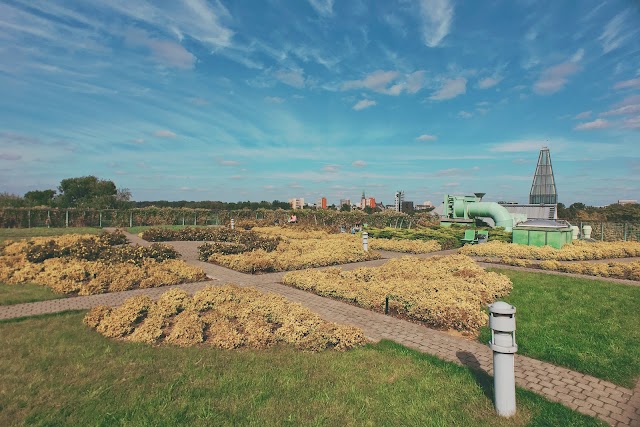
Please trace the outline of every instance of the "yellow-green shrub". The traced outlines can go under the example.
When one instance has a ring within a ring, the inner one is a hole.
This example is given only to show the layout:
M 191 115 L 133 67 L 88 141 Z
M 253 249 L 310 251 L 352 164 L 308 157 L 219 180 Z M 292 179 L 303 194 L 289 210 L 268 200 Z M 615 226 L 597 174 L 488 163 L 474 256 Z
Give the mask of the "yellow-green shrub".
M 152 344 L 166 343 L 181 346 L 206 345 L 227 349 L 240 348 L 266 348 L 280 343 L 289 344 L 301 349 L 315 351 L 328 349 L 345 350 L 364 344 L 366 340 L 361 330 L 354 327 L 338 325 L 324 320 L 304 307 L 273 294 L 264 294 L 254 288 L 241 288 L 232 284 L 219 287 L 209 286 L 190 297 L 183 291 L 174 289 L 164 293 L 156 303 L 145 297 L 139 296 L 128 299 L 121 307 L 115 308 L 100 306 L 93 308 L 85 317 L 84 322 L 105 336 Z
M 374 251 L 365 252 L 362 247 L 362 243 L 354 238 L 338 238 L 334 239 L 309 239 L 305 240 L 293 239 L 279 243 L 275 251 L 269 252 L 262 250 L 257 250 L 240 254 L 228 255 L 212 254 L 208 261 L 242 272 L 251 273 L 277 271 L 286 271 L 298 269 L 325 266 L 376 259 L 380 258 L 379 254 Z
M 442 246 L 436 241 L 411 240 L 393 239 L 385 239 L 369 238 L 369 248 L 376 250 L 383 250 L 400 252 L 417 254 L 424 253 L 428 253 L 442 250 Z
M 414 257 L 404 257 L 391 260 L 379 267 L 361 268 L 351 271 L 343 271 L 337 267 L 323 270 L 307 270 L 287 273 L 282 279 L 285 284 L 326 296 L 337 298 L 376 311 L 383 311 L 386 297 L 389 297 L 389 307 L 391 312 L 424 322 L 433 327 L 451 329 L 473 333 L 486 323 L 487 316 L 482 309 L 496 299 L 509 293 L 512 287 L 511 282 L 506 276 L 486 271 L 475 263 L 471 258 L 463 255 L 455 255 L 446 257 L 434 257 L 427 259 L 421 259 Z
M 160 248 L 158 252 L 140 251 L 135 247 L 129 252 L 133 259 L 120 261 L 108 260 L 97 260 L 91 261 L 70 256 L 55 257 L 46 259 L 42 262 L 31 262 L 27 260 L 26 249 L 34 244 L 27 241 L 18 241 L 5 246 L 0 254 L 0 281 L 10 284 L 17 284 L 31 282 L 46 286 L 58 293 L 87 295 L 169 285 L 203 280 L 207 277 L 202 269 L 188 265 L 182 261 L 172 259 L 162 260 L 164 249 Z M 83 240 L 76 235 L 66 235 L 58 238 L 32 239 L 36 244 L 53 240 L 55 248 L 65 248 Z M 151 253 L 151 258 L 143 256 Z
M 590 242 L 578 241 L 564 246 L 560 249 L 556 249 L 549 246 L 539 247 L 495 241 L 480 245 L 467 245 L 460 249 L 460 253 L 471 256 L 492 257 L 505 257 L 522 259 L 555 260 L 571 261 L 576 260 L 596 260 L 600 259 L 634 257 L 640 256 L 640 242 Z

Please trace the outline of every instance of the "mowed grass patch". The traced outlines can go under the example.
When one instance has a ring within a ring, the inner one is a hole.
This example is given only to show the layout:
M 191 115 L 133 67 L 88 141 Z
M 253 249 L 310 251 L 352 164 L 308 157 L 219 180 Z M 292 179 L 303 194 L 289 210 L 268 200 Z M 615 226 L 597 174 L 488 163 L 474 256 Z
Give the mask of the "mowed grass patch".
M 549 362 L 601 378 L 632 389 L 640 374 L 640 301 L 640 287 L 630 286 L 603 281 L 569 277 L 539 273 L 522 272 L 503 269 L 490 269 L 510 277 L 513 283 L 513 291 L 503 299 L 516 307 L 518 353 Z M 483 343 L 490 339 L 490 330 L 484 326 L 479 337 Z
M 82 324 L 83 312 L 0 323 L 0 425 L 176 425 L 307 425 L 330 426 L 338 425 L 513 426 L 540 426 L 557 425 L 588 426 L 604 424 L 529 392 L 518 390 L 518 416 L 507 420 L 496 417 L 490 397 L 491 378 L 473 373 L 465 368 L 424 355 L 390 342 L 383 342 L 347 352 L 302 353 L 288 348 L 276 348 L 264 351 L 228 351 L 205 347 L 183 348 L 169 346 L 156 348 L 150 346 L 107 339 Z
M 7 240 L 14 240 L 27 239 L 33 237 L 37 237 L 58 236 L 68 234 L 98 234 L 102 231 L 100 228 L 86 227 L 51 228 L 41 227 L 36 227 L 32 228 L 16 228 L 0 229 L 0 244 Z
M 42 301 L 63 298 L 66 296 L 57 294 L 47 287 L 41 285 L 30 283 L 12 285 L 0 282 L 0 306 Z

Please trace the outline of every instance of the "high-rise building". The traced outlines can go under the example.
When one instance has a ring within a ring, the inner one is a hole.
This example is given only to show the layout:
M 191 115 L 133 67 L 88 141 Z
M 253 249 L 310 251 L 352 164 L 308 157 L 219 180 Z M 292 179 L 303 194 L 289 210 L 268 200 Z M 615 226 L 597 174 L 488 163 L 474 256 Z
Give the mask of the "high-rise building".
M 327 201 L 326 197 L 322 197 L 320 200 L 320 208 L 323 209 L 327 209 Z
M 398 212 L 402 212 L 403 208 L 404 195 L 404 191 L 400 190 L 397 190 L 395 194 L 395 211 Z
M 540 151 L 539 157 L 533 180 L 529 198 L 529 204 L 557 204 L 557 193 L 551 162 L 549 150 L 547 147 L 543 147 Z
M 290 203 L 292 209 L 303 209 L 304 205 L 304 198 L 291 198 L 293 199 L 289 199 L 289 205 Z
M 375 209 L 376 207 L 376 202 L 375 198 L 371 197 L 371 198 L 366 199 L 366 206 L 371 207 L 369 208 Z
M 351 207 L 351 203 L 350 199 L 340 199 L 340 205 L 339 209 L 342 208 L 343 205 L 349 205 L 347 206 Z
M 360 209 L 364 210 L 364 209 L 366 206 L 366 198 L 364 190 L 363 190 L 360 203 Z

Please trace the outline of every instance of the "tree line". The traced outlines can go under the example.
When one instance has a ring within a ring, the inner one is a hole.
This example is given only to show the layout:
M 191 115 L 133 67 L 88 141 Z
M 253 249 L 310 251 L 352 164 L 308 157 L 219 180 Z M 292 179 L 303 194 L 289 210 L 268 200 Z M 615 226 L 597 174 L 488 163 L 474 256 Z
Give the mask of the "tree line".
M 29 191 L 22 196 L 8 193 L 0 193 L 0 207 L 35 207 L 68 208 L 117 209 L 140 208 L 152 206 L 159 207 L 184 208 L 217 210 L 266 209 L 270 210 L 291 208 L 288 202 L 275 200 L 257 202 L 245 201 L 233 202 L 211 201 L 168 201 L 164 200 L 152 201 L 131 201 L 131 192 L 126 188 L 117 188 L 113 181 L 100 179 L 96 175 L 63 179 L 56 190 L 49 189 Z M 640 222 L 640 204 L 632 204 L 624 205 L 614 204 L 603 207 L 588 206 L 583 203 L 577 202 L 567 207 L 562 203 L 558 203 L 557 210 L 558 218 L 574 221 L 590 221 L 631 222 L 636 223 Z M 345 205 L 339 207 L 331 206 L 341 211 L 351 211 L 351 206 Z M 373 209 L 367 207 L 364 212 L 372 213 Z

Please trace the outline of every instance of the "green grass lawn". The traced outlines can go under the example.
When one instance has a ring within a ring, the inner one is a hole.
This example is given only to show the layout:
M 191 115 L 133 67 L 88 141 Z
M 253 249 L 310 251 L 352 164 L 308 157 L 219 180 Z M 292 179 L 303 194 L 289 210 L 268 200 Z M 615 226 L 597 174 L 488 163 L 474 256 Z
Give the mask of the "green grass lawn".
M 511 277 L 514 286 L 512 293 L 503 299 L 516 307 L 518 353 L 546 361 L 632 388 L 640 376 L 640 287 L 623 285 L 609 282 L 538 273 L 531 273 L 508 270 L 490 269 Z M 484 327 L 479 338 L 483 343 L 490 339 L 490 330 Z
M 29 283 L 25 284 L 11 285 L 0 282 L 0 306 L 48 300 L 63 298 L 66 296 L 54 293 L 52 290 L 44 286 Z
M 587 426 L 604 424 L 524 390 L 518 390 L 518 415 L 510 420 L 496 417 L 490 397 L 492 381 L 489 377 L 405 348 L 388 341 L 343 353 L 305 353 L 283 348 L 260 351 L 227 351 L 204 347 L 197 348 L 157 347 L 109 340 L 82 324 L 83 313 L 75 312 L 0 322 L 0 425 L 143 425 L 164 426 L 185 425 L 222 426 L 226 425 L 285 426 L 385 425 L 391 426 Z
M 204 228 L 206 227 L 201 225 L 197 226 L 190 225 L 167 225 L 149 226 L 145 226 L 127 227 L 125 230 L 133 234 L 137 234 L 152 228 L 164 228 L 168 229 L 177 230 L 183 229 L 189 227 L 200 228 Z
M 53 228 L 38 227 L 32 228 L 20 228 L 0 229 L 0 243 L 9 240 L 25 239 L 26 238 L 46 236 L 57 236 L 67 234 L 100 234 L 101 228 L 85 227 Z

